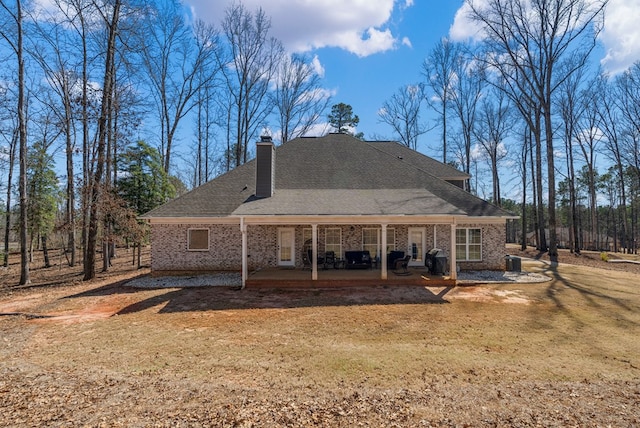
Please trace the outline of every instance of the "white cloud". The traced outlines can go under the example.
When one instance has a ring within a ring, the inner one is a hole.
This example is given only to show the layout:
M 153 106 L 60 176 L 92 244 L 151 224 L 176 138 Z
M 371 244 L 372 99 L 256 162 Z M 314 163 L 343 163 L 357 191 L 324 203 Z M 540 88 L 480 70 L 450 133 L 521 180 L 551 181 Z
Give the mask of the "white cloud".
M 605 10 L 605 23 L 604 30 L 599 36 L 606 55 L 601 60 L 604 69 L 613 74 L 623 71 L 640 59 L 640 26 L 638 22 L 640 6 L 640 0 L 609 0 Z M 470 40 L 480 40 L 482 32 L 478 24 L 469 20 L 468 15 L 470 10 L 466 1 L 457 12 L 449 33 L 451 39 L 459 41 Z M 475 4 L 482 7 L 488 0 L 474 0 Z
M 469 19 L 469 14 L 471 10 L 467 2 L 465 2 L 456 13 L 454 19 L 454 21 L 449 30 L 449 36 L 452 40 L 457 41 L 477 40 L 481 39 L 482 30 L 480 25 Z M 488 2 L 485 0 L 474 0 L 474 3 L 480 8 Z
M 406 8 L 413 5 L 413 0 L 317 0 L 313 1 L 299 0 L 274 0 L 267 2 L 263 0 L 244 0 L 243 5 L 252 13 L 260 6 L 271 19 L 272 25 L 272 35 L 282 41 L 288 50 L 300 52 L 323 47 L 336 47 L 344 49 L 361 57 L 393 49 L 399 44 L 398 40 L 387 27 L 395 7 Z M 226 9 L 234 0 L 186 0 L 198 17 L 206 21 L 219 25 Z
M 320 78 L 324 77 L 325 73 L 325 71 L 324 67 L 321 63 L 317 55 L 315 55 L 312 60 L 311 65 L 316 75 L 317 74 Z
M 606 7 L 605 20 L 605 27 L 600 37 L 605 49 L 606 54 L 601 62 L 604 68 L 613 74 L 623 71 L 635 62 L 640 60 L 640 27 L 638 24 L 640 5 L 640 0 L 610 0 Z

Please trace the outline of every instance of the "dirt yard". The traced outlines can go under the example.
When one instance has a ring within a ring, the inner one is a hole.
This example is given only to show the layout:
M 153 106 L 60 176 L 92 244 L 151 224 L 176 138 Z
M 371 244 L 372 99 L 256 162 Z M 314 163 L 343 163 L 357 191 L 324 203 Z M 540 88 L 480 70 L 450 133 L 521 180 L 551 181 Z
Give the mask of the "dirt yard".
M 57 263 L 50 269 L 33 268 L 31 286 L 17 287 L 17 258 L 0 276 L 0 426 L 103 426 L 107 427 L 254 426 L 522 426 L 640 426 L 640 271 L 635 264 L 602 262 L 598 253 L 576 256 L 563 252 L 556 266 L 543 257 L 523 263 L 525 270 L 547 274 L 551 281 L 537 284 L 494 284 L 470 287 L 442 288 L 409 287 L 327 290 L 237 290 L 228 288 L 138 289 L 128 287 L 126 281 L 149 272 L 131 266 L 131 255 L 122 249 L 111 271 L 88 283 L 81 282 L 81 268 L 70 269 Z

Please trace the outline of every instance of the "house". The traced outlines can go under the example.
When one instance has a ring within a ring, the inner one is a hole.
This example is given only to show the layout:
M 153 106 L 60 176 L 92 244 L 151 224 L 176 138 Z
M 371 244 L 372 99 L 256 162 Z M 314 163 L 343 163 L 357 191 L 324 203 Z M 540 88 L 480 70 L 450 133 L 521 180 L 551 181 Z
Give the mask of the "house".
M 425 258 L 430 248 L 444 249 L 451 278 L 456 280 L 456 269 L 505 269 L 505 224 L 513 215 L 465 191 L 468 175 L 395 142 L 386 141 L 372 142 L 363 141 L 346 134 L 329 134 L 323 137 L 298 138 L 276 147 L 268 136 L 257 143 L 255 159 L 147 213 L 142 217 L 150 223 L 152 251 L 151 269 L 154 275 L 233 270 L 242 272 L 243 286 L 251 272 L 268 268 L 287 267 L 301 270 L 309 260 L 309 280 L 318 280 L 319 260 L 330 250 L 339 261 L 350 250 L 368 251 L 374 261 L 384 261 L 378 265 L 380 281 L 388 280 L 389 269 L 384 257 L 391 251 L 400 251 L 410 255 L 409 266 L 425 266 Z

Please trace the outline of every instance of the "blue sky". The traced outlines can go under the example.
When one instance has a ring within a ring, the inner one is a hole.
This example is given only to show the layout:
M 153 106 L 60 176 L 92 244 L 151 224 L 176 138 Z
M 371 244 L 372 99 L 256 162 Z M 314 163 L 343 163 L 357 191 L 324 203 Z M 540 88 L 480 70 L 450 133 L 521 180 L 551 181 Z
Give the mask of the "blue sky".
M 324 86 L 333 93 L 333 103 L 343 102 L 351 105 L 361 120 L 357 130 L 366 136 L 393 137 L 389 128 L 378 121 L 377 110 L 401 86 L 422 80 L 422 63 L 438 40 L 443 37 L 461 40 L 472 39 L 476 31 L 465 18 L 465 4 L 462 0 L 244 0 L 243 4 L 251 11 L 261 6 L 272 21 L 272 32 L 291 52 L 303 52 L 316 57 L 324 72 Z M 636 24 L 640 16 L 640 0 L 609 0 L 605 30 L 601 37 L 603 67 L 615 74 L 640 59 L 640 27 Z M 218 25 L 225 9 L 234 0 L 184 0 L 196 17 Z M 435 145 L 439 131 L 435 130 L 422 137 L 418 149 L 430 155 L 429 146 Z

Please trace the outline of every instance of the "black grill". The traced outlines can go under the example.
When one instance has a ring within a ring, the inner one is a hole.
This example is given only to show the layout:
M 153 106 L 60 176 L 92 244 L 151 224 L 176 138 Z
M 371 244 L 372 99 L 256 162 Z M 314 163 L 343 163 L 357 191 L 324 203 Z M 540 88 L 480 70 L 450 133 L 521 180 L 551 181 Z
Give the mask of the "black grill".
M 433 248 L 426 253 L 425 260 L 425 265 L 431 274 L 436 275 L 444 275 L 447 267 L 447 258 L 443 249 Z

